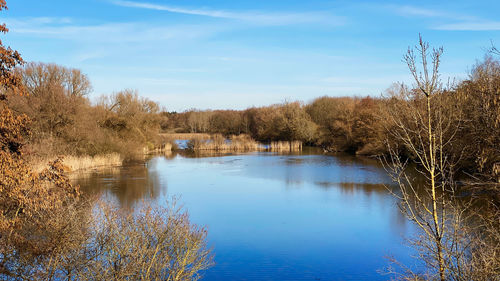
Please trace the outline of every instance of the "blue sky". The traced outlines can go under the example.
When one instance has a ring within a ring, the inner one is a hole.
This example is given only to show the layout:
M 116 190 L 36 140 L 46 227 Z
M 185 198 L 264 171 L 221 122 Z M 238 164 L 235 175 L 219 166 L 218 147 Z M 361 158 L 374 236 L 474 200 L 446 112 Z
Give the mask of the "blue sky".
M 443 46 L 445 50 L 441 71 L 445 80 L 449 77 L 464 78 L 477 59 L 482 59 L 492 40 L 500 46 L 500 1 L 376 1 L 272 0 L 234 1 L 155 0 L 9 0 L 9 11 L 1 13 L 1 21 L 7 23 L 10 33 L 3 37 L 6 44 L 20 51 L 26 61 L 50 62 L 80 69 L 90 77 L 94 89 L 92 97 L 115 92 L 126 88 L 137 89 L 140 94 L 159 102 L 169 110 L 181 111 L 190 108 L 229 108 L 238 109 L 296 100 L 307 102 L 319 96 L 378 95 L 396 81 L 410 81 L 409 74 L 401 58 L 409 46 L 416 44 L 419 33 L 434 46 Z

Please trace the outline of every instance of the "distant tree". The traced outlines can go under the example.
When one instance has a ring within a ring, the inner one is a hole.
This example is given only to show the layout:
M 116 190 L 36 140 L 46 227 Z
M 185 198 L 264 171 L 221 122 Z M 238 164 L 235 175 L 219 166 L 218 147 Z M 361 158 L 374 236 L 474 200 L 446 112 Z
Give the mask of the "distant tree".
M 279 108 L 280 115 L 274 120 L 275 129 L 278 133 L 278 140 L 293 141 L 298 140 L 306 142 L 311 142 L 315 137 L 317 126 L 310 118 L 310 117 L 299 102 L 294 102 L 292 103 L 284 103 Z
M 461 82 L 454 91 L 456 102 L 460 104 L 460 109 L 463 113 L 465 121 L 463 125 L 464 127 L 458 139 L 455 151 L 462 151 L 459 147 L 468 147 L 463 153 L 461 166 L 475 172 L 477 176 L 481 179 L 500 183 L 500 149 L 499 145 L 500 141 L 500 123 L 500 62 L 492 57 L 488 55 L 484 60 L 474 66 L 468 79 Z
M 306 109 L 314 122 L 320 126 L 320 134 L 319 139 L 320 145 L 329 150 L 340 151 L 344 151 L 348 150 L 352 151 L 356 150 L 354 139 L 354 129 L 356 118 L 355 106 L 358 101 L 356 98 L 344 97 L 339 98 L 327 97 L 322 97 L 313 101 Z
M 69 126 L 74 126 L 76 119 L 81 118 L 85 110 L 90 104 L 86 97 L 91 90 L 91 85 L 86 75 L 82 74 L 79 70 L 67 68 L 53 64 L 35 63 L 29 63 L 20 69 L 17 69 L 17 73 L 22 77 L 22 82 L 27 95 L 13 97 L 9 102 L 10 106 L 15 110 L 27 114 L 33 122 L 32 128 L 36 137 L 41 138 L 68 137 Z
M 354 109 L 355 115 L 355 119 L 353 127 L 353 132 L 352 134 L 354 146 L 356 150 L 356 154 L 379 155 L 385 153 L 384 141 L 385 137 L 385 129 L 382 123 L 381 116 L 383 114 L 380 109 L 381 108 L 381 104 L 380 100 L 369 97 L 365 97 L 357 102 Z
M 243 128 L 242 119 L 242 113 L 234 110 L 218 110 L 213 112 L 213 113 L 210 117 L 209 121 L 210 133 L 218 133 L 222 134 L 226 136 L 233 135 L 238 135 L 242 132 Z
M 151 144 L 157 140 L 161 121 L 160 108 L 158 104 L 148 99 L 139 97 L 138 92 L 131 90 L 125 90 L 116 93 L 110 96 L 103 96 L 98 105 L 104 112 L 102 118 L 99 122 L 102 128 L 106 129 L 118 142 L 122 143 L 125 147 L 118 150 L 127 154 L 127 149 L 129 153 L 137 151 L 149 143 Z
M 210 111 L 192 110 L 188 113 L 189 118 L 188 116 L 187 124 L 190 130 L 190 132 L 195 133 L 206 133 L 209 131 L 210 125 L 210 119 L 213 113 L 213 112 Z

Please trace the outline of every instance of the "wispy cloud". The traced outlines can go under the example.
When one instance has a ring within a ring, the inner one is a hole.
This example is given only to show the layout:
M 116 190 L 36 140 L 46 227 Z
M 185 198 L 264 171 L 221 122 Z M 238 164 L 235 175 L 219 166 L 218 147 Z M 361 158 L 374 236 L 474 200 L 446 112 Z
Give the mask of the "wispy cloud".
M 192 24 L 179 25 L 179 24 L 156 25 L 138 22 L 105 23 L 92 25 L 76 24 L 71 21 L 67 21 L 62 19 L 35 18 L 29 19 L 21 19 L 10 18 L 4 19 L 12 34 L 22 34 L 37 37 L 89 42 L 142 42 L 167 40 L 176 39 L 195 39 L 210 36 L 219 30 L 224 30 L 223 26 Z
M 418 7 L 407 5 L 402 6 L 390 5 L 389 9 L 394 11 L 397 14 L 402 16 L 417 17 L 432 18 L 436 18 L 450 20 L 466 20 L 473 21 L 478 19 L 472 16 L 456 13 L 452 11 L 445 11 L 437 9 Z
M 141 2 L 121 0 L 111 1 L 115 5 L 125 7 L 147 9 L 181 14 L 202 16 L 215 18 L 228 19 L 267 25 L 286 25 L 293 24 L 316 23 L 320 23 L 332 25 L 342 25 L 346 22 L 344 18 L 325 13 L 326 12 L 272 12 L 250 11 L 241 12 L 207 9 L 194 9 L 167 5 L 163 5 Z
M 410 6 L 396 6 L 398 7 L 394 7 L 394 8 L 398 14 L 402 15 L 411 16 L 434 17 L 443 17 L 441 16 L 449 17 L 449 14 L 434 10 Z
M 65 24 L 69 24 L 73 22 L 73 19 L 68 17 L 20 17 L 22 18 L 10 19 L 18 23 L 22 23 L 34 25 L 52 25 Z
M 405 16 L 409 16 L 431 18 L 434 20 L 444 21 L 448 21 L 448 23 L 438 23 L 440 24 L 433 23 L 431 29 L 437 30 L 460 31 L 489 31 L 500 30 L 500 21 L 492 21 L 483 18 L 446 11 L 416 7 L 407 5 L 405 6 L 390 6 L 390 8 L 400 15 Z
M 439 30 L 462 31 L 499 31 L 500 29 L 500 21 L 489 21 L 485 22 L 463 22 L 447 24 L 438 25 L 433 29 Z

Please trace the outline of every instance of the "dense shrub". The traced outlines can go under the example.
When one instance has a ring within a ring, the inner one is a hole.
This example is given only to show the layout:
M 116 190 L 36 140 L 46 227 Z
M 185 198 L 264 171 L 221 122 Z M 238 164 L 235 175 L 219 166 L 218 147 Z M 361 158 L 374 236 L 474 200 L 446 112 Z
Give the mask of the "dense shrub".
M 117 152 L 131 158 L 149 144 L 157 144 L 161 123 L 165 121 L 166 117 L 160 114 L 160 109 L 157 103 L 147 99 L 139 97 L 136 92 L 129 90 L 122 91 L 109 96 L 103 96 L 97 104 L 93 105 L 86 95 L 91 91 L 91 86 L 87 77 L 78 70 L 51 64 L 31 63 L 16 71 L 22 79 L 22 83 L 28 95 L 17 95 L 8 100 L 9 106 L 18 113 L 27 115 L 32 121 L 31 127 L 33 134 L 29 141 L 33 152 L 42 157 L 60 154 L 83 155 L 93 155 Z

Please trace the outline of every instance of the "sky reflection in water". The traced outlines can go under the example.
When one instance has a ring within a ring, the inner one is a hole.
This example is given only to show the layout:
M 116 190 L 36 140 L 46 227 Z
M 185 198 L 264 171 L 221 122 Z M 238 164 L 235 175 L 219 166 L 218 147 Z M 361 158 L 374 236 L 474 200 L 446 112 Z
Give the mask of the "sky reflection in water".
M 393 198 L 387 193 L 383 184 L 390 183 L 383 170 L 375 160 L 357 158 L 352 156 L 332 156 L 310 153 L 287 155 L 278 155 L 270 153 L 252 153 L 243 155 L 189 158 L 178 155 L 170 158 L 158 157 L 151 159 L 146 166 L 128 167 L 111 172 L 82 177 L 79 181 L 83 189 L 89 192 L 100 192 L 131 208 L 144 197 L 162 201 L 172 196 L 180 196 L 180 200 L 189 211 L 193 222 L 207 226 L 209 230 L 209 239 L 215 250 L 217 265 L 206 273 L 204 280 L 386 280 L 389 276 L 383 276 L 376 272 L 388 264 L 384 256 L 393 255 L 404 262 L 410 262 L 408 246 L 403 244 L 403 237 L 413 233 L 413 228 L 400 213 Z

